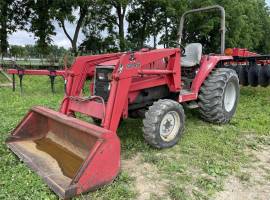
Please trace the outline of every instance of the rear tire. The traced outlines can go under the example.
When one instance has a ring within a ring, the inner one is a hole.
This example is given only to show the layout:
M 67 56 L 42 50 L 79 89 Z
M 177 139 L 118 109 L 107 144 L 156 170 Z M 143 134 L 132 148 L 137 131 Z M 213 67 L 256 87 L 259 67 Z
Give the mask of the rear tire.
M 143 135 L 147 143 L 156 148 L 162 149 L 163 148 L 168 148 L 174 146 L 179 140 L 184 130 L 185 114 L 182 105 L 175 101 L 171 100 L 159 100 L 153 104 L 145 114 L 145 118 L 143 121 Z
M 239 80 L 237 75 L 235 71 L 231 69 L 220 68 L 215 70 L 214 70 L 204 82 L 200 90 L 199 97 L 199 110 L 202 118 L 206 121 L 213 123 L 219 124 L 223 124 L 228 123 L 235 113 L 238 102 L 239 96 Z

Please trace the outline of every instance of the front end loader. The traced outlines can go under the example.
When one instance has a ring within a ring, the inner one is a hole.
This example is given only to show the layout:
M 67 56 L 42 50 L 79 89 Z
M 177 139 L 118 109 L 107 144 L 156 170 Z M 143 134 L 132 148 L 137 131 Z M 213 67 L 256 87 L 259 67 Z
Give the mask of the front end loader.
M 96 189 L 113 181 L 120 171 L 120 142 L 116 131 L 121 120 L 131 116 L 144 116 L 143 125 L 143 135 L 147 143 L 156 148 L 162 149 L 174 146 L 179 140 L 184 131 L 185 116 L 182 104 L 195 108 L 199 108 L 202 118 L 207 121 L 219 124 L 228 123 L 235 113 L 239 96 L 239 81 L 236 71 L 228 67 L 235 62 L 234 57 L 221 54 L 202 55 L 202 44 L 193 43 L 184 48 L 176 48 L 152 50 L 146 49 L 136 52 L 130 52 L 78 57 L 67 73 L 65 94 L 58 112 L 42 107 L 33 107 L 7 139 L 7 146 L 46 182 L 52 190 L 62 198 L 70 198 L 90 190 Z M 78 118 L 81 114 L 92 118 L 95 123 L 90 124 Z M 83 95 L 85 88 L 89 89 L 89 94 Z M 88 79 L 92 80 L 89 84 Z

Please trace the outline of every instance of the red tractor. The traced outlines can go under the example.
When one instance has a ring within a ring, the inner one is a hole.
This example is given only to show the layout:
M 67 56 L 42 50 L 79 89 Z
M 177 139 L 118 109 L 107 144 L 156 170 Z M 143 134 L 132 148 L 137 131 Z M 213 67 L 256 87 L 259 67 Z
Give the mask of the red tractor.
M 118 174 L 120 170 L 120 142 L 116 132 L 121 119 L 136 115 L 143 115 L 143 135 L 147 143 L 156 148 L 166 148 L 174 146 L 179 140 L 184 131 L 185 119 L 183 104 L 193 108 L 198 108 L 203 119 L 209 122 L 220 124 L 228 123 L 235 113 L 239 96 L 239 80 L 236 72 L 233 68 L 238 62 L 248 63 L 251 56 L 247 55 L 240 55 L 244 50 L 238 49 L 237 55 L 224 55 L 225 39 L 225 15 L 224 10 L 220 5 L 186 12 L 182 18 L 179 35 L 181 44 L 181 38 L 185 16 L 190 13 L 216 9 L 220 9 L 222 14 L 222 21 L 221 54 L 202 55 L 202 45 L 198 43 L 189 44 L 184 48 L 177 48 L 153 50 L 143 49 L 141 51 L 78 57 L 69 71 L 67 77 L 66 93 L 58 112 L 42 107 L 34 107 L 30 111 L 11 134 L 7 141 L 8 147 L 25 162 L 28 166 L 39 174 L 55 193 L 62 198 L 69 198 L 84 192 L 98 188 L 105 184 L 110 183 Z M 91 124 L 76 118 L 77 112 L 93 118 L 96 124 Z M 92 95 L 82 97 L 82 91 L 89 77 L 94 81 L 85 87 L 89 87 Z M 258 58 L 259 62 L 266 62 L 267 58 Z

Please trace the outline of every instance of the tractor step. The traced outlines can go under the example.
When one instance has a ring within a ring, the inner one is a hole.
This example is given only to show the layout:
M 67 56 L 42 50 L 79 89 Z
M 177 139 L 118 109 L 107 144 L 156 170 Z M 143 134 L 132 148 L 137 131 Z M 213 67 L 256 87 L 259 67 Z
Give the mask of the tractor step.
M 194 109 L 199 108 L 199 106 L 197 102 L 193 101 L 186 103 L 185 106 L 190 109 Z
M 184 89 L 180 91 L 179 100 L 180 103 L 190 101 L 196 100 L 197 99 L 197 95 L 196 91 L 195 93 L 190 90 Z
M 192 93 L 192 91 L 188 89 L 184 89 L 180 91 L 180 95 L 186 95 Z

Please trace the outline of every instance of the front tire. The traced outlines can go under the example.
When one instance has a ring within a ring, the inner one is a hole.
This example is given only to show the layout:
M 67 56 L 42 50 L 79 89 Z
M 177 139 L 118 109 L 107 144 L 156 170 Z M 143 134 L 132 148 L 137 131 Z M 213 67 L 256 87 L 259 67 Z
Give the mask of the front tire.
M 147 143 L 156 148 L 162 149 L 163 148 L 168 148 L 174 146 L 179 140 L 184 130 L 185 116 L 183 108 L 178 102 L 171 100 L 160 100 L 154 103 L 145 114 L 145 118 L 143 121 L 143 135 Z
M 223 68 L 215 69 L 204 82 L 200 90 L 199 97 L 199 103 L 198 103 L 201 116 L 204 120 L 213 123 L 220 124 L 224 124 L 228 123 L 235 113 L 238 102 L 239 96 L 239 80 L 237 75 L 235 71 L 231 69 Z

